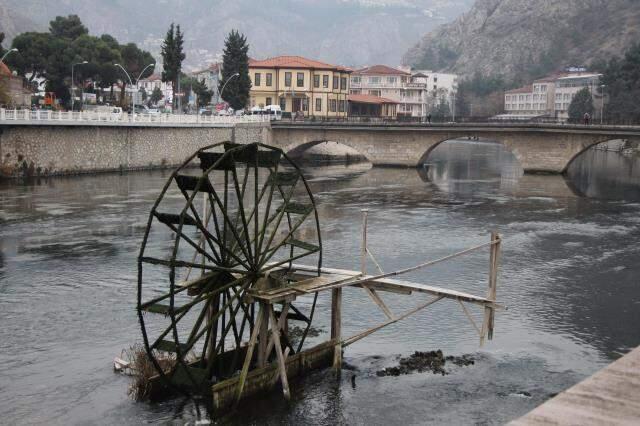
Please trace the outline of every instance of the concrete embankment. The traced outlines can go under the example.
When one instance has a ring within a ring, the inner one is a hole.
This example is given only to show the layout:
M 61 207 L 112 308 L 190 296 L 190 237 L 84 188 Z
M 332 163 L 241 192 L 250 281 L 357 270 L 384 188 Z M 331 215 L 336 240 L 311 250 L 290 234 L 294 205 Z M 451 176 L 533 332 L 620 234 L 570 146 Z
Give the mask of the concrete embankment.
M 234 126 L 226 125 L 215 127 L 171 127 L 95 126 L 64 126 L 60 125 L 40 126 L 4 126 L 0 134 L 0 176 L 11 177 L 64 175 L 85 173 L 172 167 L 181 163 L 198 149 L 219 142 L 231 140 L 240 143 L 244 143 L 257 141 L 268 143 L 270 138 L 269 123 L 242 123 Z

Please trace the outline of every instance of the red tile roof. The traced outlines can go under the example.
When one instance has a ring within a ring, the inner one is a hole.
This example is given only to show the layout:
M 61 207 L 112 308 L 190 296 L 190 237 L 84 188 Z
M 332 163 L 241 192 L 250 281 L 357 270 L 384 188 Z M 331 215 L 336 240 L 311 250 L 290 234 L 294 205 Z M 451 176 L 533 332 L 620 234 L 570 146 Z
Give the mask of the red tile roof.
M 256 68 L 299 68 L 325 70 L 333 70 L 347 72 L 352 72 L 351 69 L 342 66 L 329 64 L 299 56 L 279 56 L 262 60 L 249 59 L 249 67 Z
M 505 92 L 507 94 L 513 94 L 528 93 L 532 93 L 533 91 L 533 87 L 532 85 L 528 85 L 520 88 L 510 90 Z
M 348 97 L 348 101 L 357 103 L 376 104 L 398 104 L 399 102 L 386 98 L 376 96 L 372 95 L 358 94 L 349 94 Z
M 354 74 L 383 75 L 410 75 L 410 73 L 383 65 L 375 65 L 363 68 L 355 71 Z

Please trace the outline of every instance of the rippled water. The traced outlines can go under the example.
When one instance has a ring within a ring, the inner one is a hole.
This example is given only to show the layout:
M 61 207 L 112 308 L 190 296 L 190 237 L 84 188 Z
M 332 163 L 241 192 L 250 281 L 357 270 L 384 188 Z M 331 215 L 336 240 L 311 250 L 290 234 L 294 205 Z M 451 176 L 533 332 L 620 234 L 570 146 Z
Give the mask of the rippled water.
M 397 269 L 487 241 L 491 230 L 498 229 L 505 237 L 497 297 L 509 308 L 497 314 L 495 340 L 479 349 L 477 335 L 457 303 L 444 301 L 350 346 L 344 354 L 348 368 L 339 381 L 325 369 L 292 384 L 294 400 L 288 405 L 277 394 L 246 406 L 232 423 L 378 424 L 469 423 L 503 423 L 521 415 L 640 344 L 640 191 L 640 161 L 611 152 L 589 151 L 572 165 L 568 177 L 523 175 L 513 157 L 494 144 L 461 142 L 439 146 L 419 172 L 413 169 L 369 169 L 363 165 L 307 169 L 307 173 L 320 206 L 326 265 L 357 269 L 361 208 L 369 208 L 369 246 L 385 270 Z M 111 360 L 124 348 L 141 339 L 135 312 L 136 258 L 149 210 L 168 172 L 143 172 L 42 180 L 25 184 L 5 184 L 0 191 L 0 416 L 6 424 L 136 424 L 161 421 L 184 423 L 209 416 L 203 404 L 179 398 L 157 404 L 135 403 L 126 396 L 129 379 L 112 373 Z M 410 275 L 416 281 L 483 294 L 486 288 L 488 257 L 484 252 Z M 397 356 L 439 348 L 452 355 L 473 353 L 477 360 L 474 366 L 453 368 L 447 377 L 421 373 L 400 377 L 377 377 L 375 371 L 397 363 Z M 354 334 L 385 318 L 359 289 L 347 289 L 343 303 L 344 335 Z M 394 312 L 401 312 L 426 298 L 383 294 Z M 328 332 L 328 299 L 320 299 L 318 326 Z M 471 310 L 480 322 L 480 310 Z

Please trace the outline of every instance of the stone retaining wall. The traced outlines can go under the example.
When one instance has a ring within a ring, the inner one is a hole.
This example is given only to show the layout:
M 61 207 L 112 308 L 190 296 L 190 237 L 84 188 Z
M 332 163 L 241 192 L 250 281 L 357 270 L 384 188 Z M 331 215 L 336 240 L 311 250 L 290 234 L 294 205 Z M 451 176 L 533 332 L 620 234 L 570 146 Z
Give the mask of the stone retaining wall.
M 238 124 L 234 127 L 139 127 L 53 126 L 8 126 L 3 128 L 0 137 L 0 175 L 7 177 L 14 177 L 36 175 L 42 176 L 151 168 L 172 167 L 179 164 L 201 147 L 228 140 L 234 140 L 239 143 L 245 143 L 257 141 L 269 143 L 269 124 L 257 123 Z

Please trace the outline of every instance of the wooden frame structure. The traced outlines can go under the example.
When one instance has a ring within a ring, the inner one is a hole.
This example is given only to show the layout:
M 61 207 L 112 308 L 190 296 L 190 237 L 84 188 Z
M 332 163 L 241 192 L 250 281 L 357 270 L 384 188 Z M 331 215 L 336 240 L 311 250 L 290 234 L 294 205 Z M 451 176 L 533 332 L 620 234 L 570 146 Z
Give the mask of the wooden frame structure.
M 444 299 L 456 300 L 479 335 L 481 344 L 492 338 L 495 319 L 497 284 L 501 237 L 493 232 L 490 241 L 444 257 L 392 272 L 385 272 L 367 246 L 367 210 L 363 211 L 360 271 L 355 271 L 322 267 L 322 243 L 315 200 L 301 171 L 280 149 L 259 143 L 239 145 L 226 142 L 202 148 L 172 173 L 151 211 L 139 257 L 137 310 L 147 354 L 159 374 L 151 379 L 152 394 L 160 395 L 171 386 L 186 392 L 212 395 L 214 408 L 221 410 L 236 406 L 242 399 L 271 389 L 280 383 L 285 399 L 291 398 L 290 379 L 310 369 L 331 366 L 340 374 L 343 348 Z M 490 251 L 488 290 L 484 297 L 448 289 L 400 280 L 395 277 L 431 266 L 488 247 Z M 385 316 L 387 321 L 346 338 L 342 331 L 342 296 L 344 287 L 360 287 Z M 312 322 L 319 293 L 331 293 L 331 339 L 312 348 L 303 347 Z M 432 297 L 406 312 L 394 313 L 380 295 L 385 292 L 402 294 L 423 293 Z M 304 323 L 300 341 L 295 346 L 289 336 L 289 324 L 292 320 Z M 465 304 L 481 305 L 484 314 L 481 327 L 475 321 Z M 296 307 L 299 296 L 311 296 L 313 301 L 307 313 Z M 318 262 L 311 266 L 294 264 L 298 259 L 315 256 Z M 158 244 L 150 241 L 155 237 L 171 244 L 163 256 Z M 177 214 L 175 202 L 164 202 L 172 197 L 186 203 Z M 366 268 L 368 258 L 376 265 L 376 273 L 368 274 Z M 200 165 L 201 173 L 196 175 L 189 165 Z M 199 271 L 200 275 L 190 279 L 191 271 Z
M 319 277 L 315 267 L 293 264 L 286 271 L 298 281 L 292 285 L 267 291 L 249 290 L 250 298 L 259 304 L 264 319 L 270 326 L 254 330 L 248 345 L 248 349 L 241 374 L 236 378 L 214 385 L 212 389 L 214 409 L 222 410 L 236 406 L 243 398 L 272 389 L 279 380 L 285 398 L 290 399 L 289 378 L 294 377 L 309 369 L 331 365 L 338 375 L 341 371 L 342 353 L 345 348 L 383 328 L 402 320 L 444 299 L 456 300 L 480 337 L 480 345 L 493 336 L 496 309 L 504 308 L 496 302 L 498 272 L 501 244 L 501 237 L 495 232 L 491 234 L 490 241 L 438 259 L 424 262 L 411 268 L 385 273 L 367 246 L 367 210 L 363 210 L 361 257 L 361 271 L 327 268 L 322 268 Z M 331 292 L 331 340 L 288 358 L 288 348 L 282 352 L 278 335 L 287 331 L 283 327 L 286 321 L 286 313 L 291 302 L 301 295 L 318 294 L 324 292 Z M 478 296 L 453 290 L 400 280 L 391 277 L 428 267 L 489 247 L 490 252 L 488 288 L 485 297 Z M 387 321 L 349 337 L 342 336 L 342 292 L 344 287 L 354 287 L 362 289 L 387 317 Z M 394 314 L 380 296 L 379 292 L 389 292 L 406 295 L 414 293 L 423 293 L 433 297 L 402 314 Z M 464 304 L 473 304 L 483 308 L 483 322 L 479 327 Z M 378 269 L 378 274 L 369 276 L 366 272 L 366 258 L 371 259 Z M 257 348 L 258 369 L 250 372 L 249 367 Z M 268 365 L 263 364 L 272 351 L 276 351 L 276 361 Z M 274 305 L 282 306 L 279 317 L 274 309 Z

